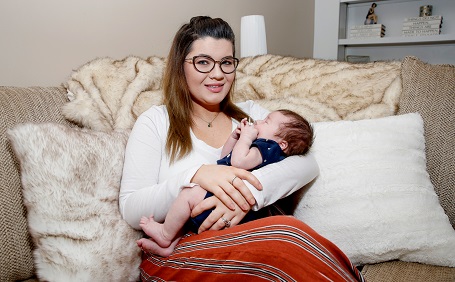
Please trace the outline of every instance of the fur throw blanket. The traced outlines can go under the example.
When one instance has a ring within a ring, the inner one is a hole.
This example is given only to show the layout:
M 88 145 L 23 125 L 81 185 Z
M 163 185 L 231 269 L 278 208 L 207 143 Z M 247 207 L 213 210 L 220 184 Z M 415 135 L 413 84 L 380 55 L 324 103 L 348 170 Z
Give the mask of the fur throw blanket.
M 134 56 L 129 56 L 120 61 L 109 58 L 99 58 L 85 64 L 71 74 L 71 78 L 65 84 L 70 102 L 63 106 L 62 113 L 67 119 L 75 122 L 83 127 L 103 131 L 109 131 L 115 129 L 131 129 L 138 115 L 144 111 L 145 105 L 157 105 L 162 103 L 161 80 L 166 59 L 159 57 L 151 57 L 145 60 Z M 140 108 L 139 112 L 133 109 Z
M 304 59 L 274 55 L 261 55 L 261 56 L 242 58 L 237 71 L 237 80 L 234 91 L 234 101 L 254 100 L 269 110 L 284 108 L 296 111 L 311 121 L 355 120 L 393 115 L 396 111 L 401 91 L 401 80 L 400 75 L 401 63 L 397 61 L 356 64 L 328 60 Z M 162 104 L 161 80 L 165 64 L 165 58 L 153 56 L 146 59 L 132 56 L 119 60 L 108 58 L 99 58 L 89 62 L 73 72 L 66 86 L 70 100 L 62 110 L 66 118 L 88 128 L 105 131 L 131 128 L 139 115 L 153 105 Z

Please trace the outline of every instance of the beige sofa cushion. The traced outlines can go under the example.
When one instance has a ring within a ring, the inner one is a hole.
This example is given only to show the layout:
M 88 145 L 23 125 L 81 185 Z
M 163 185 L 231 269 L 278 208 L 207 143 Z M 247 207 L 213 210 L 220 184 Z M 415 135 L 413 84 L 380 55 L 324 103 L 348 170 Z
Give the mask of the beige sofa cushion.
M 64 88 L 58 87 L 32 87 L 28 88 L 6 87 L 1 86 L 0 91 L 0 158 L 2 162 L 2 169 L 0 169 L 0 242 L 0 276 L 2 281 L 11 281 L 27 279 L 33 276 L 34 270 L 31 239 L 27 231 L 27 224 L 25 210 L 22 201 L 21 185 L 18 165 L 5 134 L 6 130 L 17 124 L 30 121 L 37 122 L 46 122 L 50 121 L 59 123 L 68 124 L 59 110 L 62 105 L 67 102 Z
M 403 91 L 399 105 L 398 114 L 414 112 L 419 112 L 424 120 L 424 126 L 426 143 L 427 167 L 432 182 L 439 197 L 442 206 L 449 217 L 451 224 L 455 227 L 455 119 L 455 66 L 451 65 L 433 65 L 425 63 L 414 57 L 406 57 L 402 63 L 402 75 Z
M 372 265 L 368 265 L 364 266 L 362 273 L 368 282 L 388 282 L 395 281 L 393 282 L 401 281 L 406 282 L 410 281 L 415 282 L 426 282 L 430 281 L 447 282 L 451 282 L 455 281 L 455 268 L 445 267 L 398 261 L 389 262 Z
M 427 162 L 427 168 L 442 206 L 449 217 L 451 223 L 455 228 L 455 151 L 453 150 L 455 142 L 455 65 L 433 65 L 425 63 L 414 57 L 406 57 L 402 63 L 402 73 L 403 93 L 400 100 L 398 114 L 413 112 L 419 112 L 424 120 Z M 369 282 L 407 281 L 422 282 L 431 281 L 450 282 L 455 281 L 455 268 L 442 267 L 397 261 L 364 266 L 362 273 Z

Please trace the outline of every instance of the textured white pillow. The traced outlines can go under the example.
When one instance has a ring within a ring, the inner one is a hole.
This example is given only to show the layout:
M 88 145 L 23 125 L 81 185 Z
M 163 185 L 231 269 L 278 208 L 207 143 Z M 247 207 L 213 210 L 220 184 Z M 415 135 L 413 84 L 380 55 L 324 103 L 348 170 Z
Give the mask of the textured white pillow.
M 121 217 L 118 207 L 118 196 L 123 165 L 124 150 L 128 136 L 127 131 L 106 133 L 84 130 L 74 129 L 57 124 L 22 124 L 8 131 L 8 135 L 17 158 L 20 162 L 24 201 L 27 211 L 29 230 L 35 246 L 34 257 L 37 274 L 42 281 L 135 281 L 139 278 L 140 251 L 135 242 L 141 236 L 141 232 L 132 229 Z
M 315 141 L 312 150 L 320 167 L 320 176 L 306 189 L 301 190 L 297 196 L 299 200 L 294 215 L 340 247 L 355 264 L 375 263 L 396 259 L 407 261 L 455 267 L 455 232 L 441 206 L 426 169 L 425 145 L 423 121 L 418 113 L 367 120 L 314 123 Z

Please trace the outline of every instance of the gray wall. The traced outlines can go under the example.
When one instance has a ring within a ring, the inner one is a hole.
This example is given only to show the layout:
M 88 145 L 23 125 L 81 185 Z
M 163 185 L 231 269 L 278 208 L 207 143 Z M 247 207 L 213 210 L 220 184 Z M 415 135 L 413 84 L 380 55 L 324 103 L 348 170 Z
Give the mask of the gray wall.
M 0 5 L 1 14 L 0 21 L 0 85 L 17 86 L 56 86 L 66 81 L 72 70 L 95 58 L 108 56 L 119 60 L 130 54 L 145 58 L 152 55 L 166 56 L 173 36 L 177 29 L 194 15 L 208 15 L 214 17 L 221 17 L 230 23 L 237 37 L 237 55 L 239 55 L 240 31 L 240 18 L 245 15 L 260 14 L 265 16 L 268 46 L 268 53 L 301 57 L 312 57 L 313 47 L 314 0 L 195 0 L 191 1 L 179 0 L 79 0 L 75 1 L 53 0 L 28 1 L 23 0 L 1 0 Z

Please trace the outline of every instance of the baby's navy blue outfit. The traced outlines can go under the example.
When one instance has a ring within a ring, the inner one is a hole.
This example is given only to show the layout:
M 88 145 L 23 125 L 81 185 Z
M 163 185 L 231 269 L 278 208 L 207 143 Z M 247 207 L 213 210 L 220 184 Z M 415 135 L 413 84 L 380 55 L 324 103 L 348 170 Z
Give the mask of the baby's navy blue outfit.
M 262 155 L 262 163 L 249 171 L 254 170 L 262 167 L 268 164 L 274 163 L 283 160 L 286 156 L 280 147 L 278 143 L 273 140 L 261 138 L 258 138 L 252 142 L 251 147 L 257 147 Z M 213 209 L 207 210 L 202 213 L 194 218 L 190 218 L 189 225 L 190 230 L 196 233 L 202 222 L 206 219 Z M 257 212 L 253 211 L 249 211 L 239 224 L 254 220 L 258 218 Z M 224 165 L 231 166 L 231 162 L 232 152 L 223 158 L 217 161 L 217 165 Z M 205 198 L 207 198 L 214 195 L 210 192 L 207 192 Z

